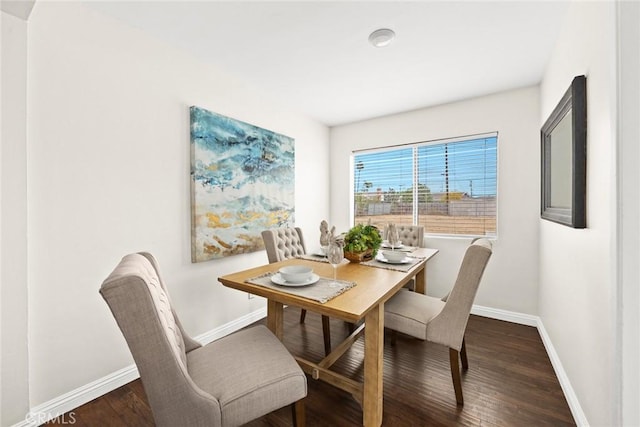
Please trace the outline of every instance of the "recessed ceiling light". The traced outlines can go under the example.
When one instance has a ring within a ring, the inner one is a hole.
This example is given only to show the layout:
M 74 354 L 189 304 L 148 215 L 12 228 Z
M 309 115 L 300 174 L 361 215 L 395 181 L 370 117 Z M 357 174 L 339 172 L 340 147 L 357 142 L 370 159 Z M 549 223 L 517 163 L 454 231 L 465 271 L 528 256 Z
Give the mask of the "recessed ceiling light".
M 395 36 L 395 32 L 390 29 L 378 29 L 371 33 L 369 37 L 369 41 L 373 46 L 378 47 L 384 47 L 389 45 Z

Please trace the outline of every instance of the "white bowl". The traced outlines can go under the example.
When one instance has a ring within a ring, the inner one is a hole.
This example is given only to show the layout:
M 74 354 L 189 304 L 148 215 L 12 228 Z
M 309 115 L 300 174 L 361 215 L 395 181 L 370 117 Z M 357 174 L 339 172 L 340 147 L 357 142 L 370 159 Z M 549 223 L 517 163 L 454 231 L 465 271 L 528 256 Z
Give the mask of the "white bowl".
M 313 269 L 309 267 L 303 266 L 287 266 L 279 269 L 279 273 L 284 280 L 291 283 L 301 283 L 309 279 L 313 273 Z
M 388 261 L 393 262 L 399 262 L 405 259 L 406 253 L 399 251 L 389 250 L 385 250 L 381 252 L 383 255 Z

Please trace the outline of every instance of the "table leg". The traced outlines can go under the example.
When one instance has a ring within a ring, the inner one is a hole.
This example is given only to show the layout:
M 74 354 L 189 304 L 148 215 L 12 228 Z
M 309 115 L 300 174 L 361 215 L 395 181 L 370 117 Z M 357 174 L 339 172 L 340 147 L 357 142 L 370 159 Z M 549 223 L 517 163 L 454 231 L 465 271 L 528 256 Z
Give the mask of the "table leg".
M 381 303 L 365 316 L 365 322 L 364 388 L 363 399 L 363 424 L 367 427 L 378 427 L 382 424 L 383 404 L 383 367 L 384 323 L 384 304 Z
M 268 300 L 267 311 L 267 326 L 276 337 L 282 341 L 283 337 L 283 304 L 272 300 Z
M 418 271 L 414 279 L 415 279 L 415 292 L 423 294 L 427 293 L 426 292 L 426 266 L 419 271 Z

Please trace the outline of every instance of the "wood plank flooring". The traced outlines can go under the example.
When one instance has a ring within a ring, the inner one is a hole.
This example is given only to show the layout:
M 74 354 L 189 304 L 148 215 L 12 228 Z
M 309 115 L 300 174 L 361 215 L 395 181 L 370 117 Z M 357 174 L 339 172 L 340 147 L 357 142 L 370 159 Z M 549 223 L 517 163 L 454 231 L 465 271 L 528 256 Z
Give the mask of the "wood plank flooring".
M 396 346 L 392 347 L 386 335 L 384 351 L 384 426 L 571 426 L 575 423 L 536 328 L 471 315 L 467 330 L 466 340 L 469 369 L 462 377 L 465 406 L 457 408 L 449 367 L 448 348 L 420 341 L 398 333 Z M 153 426 L 153 418 L 140 380 L 136 380 L 72 411 L 76 426 L 130 426 L 134 427 Z M 306 400 L 307 426 L 361 426 L 362 413 L 360 406 L 346 393 L 308 377 L 308 396 Z M 304 326 L 298 323 L 299 309 L 285 309 L 284 337 L 286 345 L 292 352 L 313 360 L 322 358 L 324 353 L 320 315 L 309 312 Z M 355 379 L 362 380 L 364 343 L 362 338 L 334 365 L 335 369 Z M 287 407 L 249 423 L 249 427 L 291 426 L 291 410 Z M 332 343 L 336 343 L 348 333 L 344 322 L 331 320 Z M 64 424 L 51 422 L 47 426 Z M 67 422 L 72 414 L 66 414 Z

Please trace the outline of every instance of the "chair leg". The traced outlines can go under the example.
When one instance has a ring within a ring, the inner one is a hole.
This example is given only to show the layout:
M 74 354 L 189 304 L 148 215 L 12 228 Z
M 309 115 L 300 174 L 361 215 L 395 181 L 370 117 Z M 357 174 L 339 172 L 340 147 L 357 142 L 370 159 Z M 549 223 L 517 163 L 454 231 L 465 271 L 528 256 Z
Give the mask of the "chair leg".
M 462 406 L 464 405 L 463 398 L 461 382 L 460 368 L 458 363 L 459 353 L 456 349 L 449 348 L 451 372 L 456 399 L 458 405 Z
M 345 321 L 346 326 L 347 324 L 348 333 L 351 334 L 355 331 L 355 324 L 350 322 Z
M 293 427 L 306 427 L 306 418 L 304 398 L 297 401 L 291 405 L 292 411 Z
M 462 369 L 463 371 L 467 371 L 469 367 L 468 362 L 466 350 L 466 347 L 464 337 L 463 339 L 460 353 L 462 365 Z
M 331 351 L 330 327 L 330 320 L 328 316 L 322 315 L 322 321 L 323 335 L 324 341 L 325 355 L 328 355 Z M 306 316 L 306 309 L 301 309 L 300 319 L 300 323 L 304 323 Z
M 325 315 L 322 315 L 322 324 L 324 341 L 325 355 L 327 355 L 331 353 L 331 345 L 330 328 L 329 317 Z

